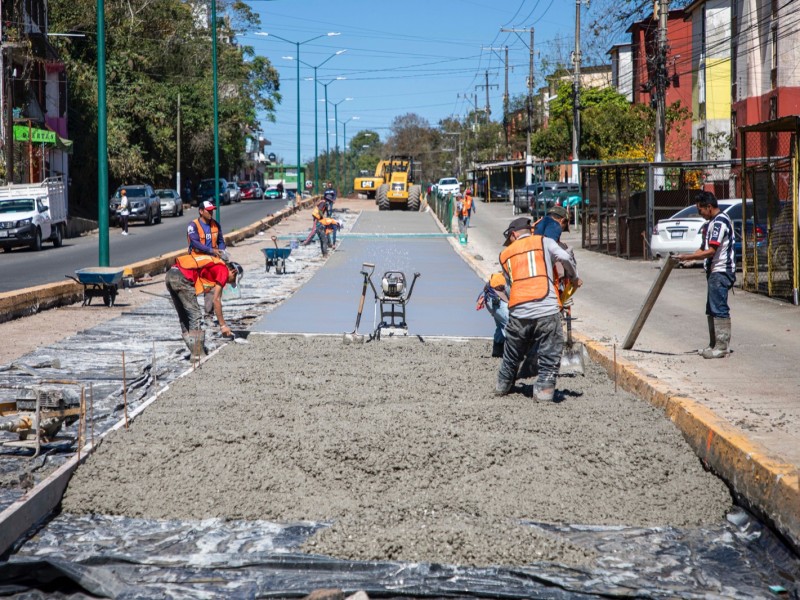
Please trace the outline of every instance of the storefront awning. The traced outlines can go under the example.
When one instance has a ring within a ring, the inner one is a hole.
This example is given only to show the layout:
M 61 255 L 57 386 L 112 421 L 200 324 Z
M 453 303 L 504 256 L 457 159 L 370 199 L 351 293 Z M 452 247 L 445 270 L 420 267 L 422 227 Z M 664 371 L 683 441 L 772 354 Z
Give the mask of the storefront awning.
M 62 138 L 55 132 L 49 129 L 45 129 L 30 127 L 26 125 L 14 125 L 14 141 L 26 142 L 31 141 L 35 144 L 48 144 L 70 154 L 72 153 L 73 141 Z

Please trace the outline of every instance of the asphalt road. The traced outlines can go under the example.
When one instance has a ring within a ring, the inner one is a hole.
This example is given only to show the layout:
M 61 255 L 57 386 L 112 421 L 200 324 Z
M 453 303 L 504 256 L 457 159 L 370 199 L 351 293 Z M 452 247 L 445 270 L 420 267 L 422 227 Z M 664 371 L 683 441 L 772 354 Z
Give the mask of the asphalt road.
M 0 269 L 3 275 L 0 279 L 0 292 L 12 291 L 37 285 L 63 281 L 66 275 L 71 275 L 78 269 L 97 266 L 99 257 L 99 234 L 95 232 L 87 236 L 65 240 L 62 248 L 53 248 L 52 243 L 45 243 L 42 251 L 36 252 L 26 248 L 19 248 L 0 254 Z M 197 208 L 186 208 L 182 217 L 164 217 L 161 224 L 146 226 L 142 223 L 134 222 L 129 225 L 129 236 L 122 236 L 119 228 L 111 228 L 109 249 L 110 266 L 122 266 L 186 247 L 186 231 L 189 222 L 197 216 Z M 221 212 L 221 221 L 223 233 L 248 225 L 280 210 L 287 205 L 287 200 L 255 200 L 223 206 Z

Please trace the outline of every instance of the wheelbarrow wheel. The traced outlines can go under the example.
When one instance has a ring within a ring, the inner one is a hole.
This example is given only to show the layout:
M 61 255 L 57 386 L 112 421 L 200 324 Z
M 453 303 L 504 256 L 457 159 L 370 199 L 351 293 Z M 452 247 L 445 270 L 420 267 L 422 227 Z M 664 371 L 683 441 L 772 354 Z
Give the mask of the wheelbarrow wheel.
M 106 307 L 110 307 L 112 305 L 113 301 L 112 294 L 110 290 L 106 289 L 103 293 L 103 301 Z
M 276 265 L 276 274 L 281 274 L 285 273 L 285 262 L 282 260 L 278 260 L 277 264 Z

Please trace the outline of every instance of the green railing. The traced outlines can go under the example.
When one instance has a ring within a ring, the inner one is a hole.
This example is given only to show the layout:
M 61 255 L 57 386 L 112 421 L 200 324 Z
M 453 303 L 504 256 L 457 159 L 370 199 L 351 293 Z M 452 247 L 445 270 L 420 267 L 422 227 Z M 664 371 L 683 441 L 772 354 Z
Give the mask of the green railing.
M 455 204 L 455 200 L 452 194 L 441 194 L 437 191 L 428 195 L 427 200 L 428 203 L 434 211 L 437 217 L 449 233 L 456 233 L 453 228 Z

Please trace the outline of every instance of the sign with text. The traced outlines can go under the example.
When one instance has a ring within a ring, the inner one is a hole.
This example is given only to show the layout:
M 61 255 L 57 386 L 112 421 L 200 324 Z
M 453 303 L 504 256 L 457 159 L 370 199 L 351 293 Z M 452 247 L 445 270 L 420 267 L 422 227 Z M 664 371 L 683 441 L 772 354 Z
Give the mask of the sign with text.
M 56 144 L 56 133 L 52 131 L 35 128 L 30 128 L 23 125 L 14 125 L 14 140 L 26 142 L 32 137 L 32 143 L 45 143 Z

